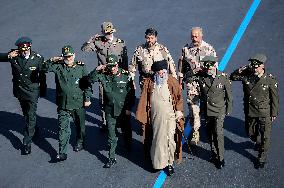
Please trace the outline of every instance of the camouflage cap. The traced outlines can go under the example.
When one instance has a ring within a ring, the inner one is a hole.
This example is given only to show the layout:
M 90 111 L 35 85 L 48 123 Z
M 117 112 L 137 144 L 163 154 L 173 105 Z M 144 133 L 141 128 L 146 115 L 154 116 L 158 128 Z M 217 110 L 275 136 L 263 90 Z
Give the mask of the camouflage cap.
M 200 61 L 203 62 L 218 62 L 218 58 L 213 56 L 206 56 Z
M 109 66 L 113 66 L 118 64 L 118 59 L 116 55 L 108 55 L 106 59 L 108 67 Z
M 101 26 L 103 34 L 104 33 L 112 33 L 116 32 L 116 30 L 111 22 L 103 22 Z
M 74 55 L 74 50 L 72 46 L 68 45 L 67 45 L 63 47 L 62 50 L 62 56 L 70 56 Z
M 267 59 L 266 55 L 264 54 L 255 54 L 255 55 L 251 57 L 248 61 L 251 61 L 252 63 L 256 61 L 258 61 L 260 63 L 265 63 Z

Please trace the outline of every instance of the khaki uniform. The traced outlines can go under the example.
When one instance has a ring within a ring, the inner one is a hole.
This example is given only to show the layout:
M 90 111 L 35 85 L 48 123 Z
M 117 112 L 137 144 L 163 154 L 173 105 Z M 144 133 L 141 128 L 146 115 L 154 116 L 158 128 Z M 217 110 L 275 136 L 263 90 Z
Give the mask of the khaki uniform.
M 135 76 L 136 70 L 138 66 L 139 76 L 139 83 L 141 88 L 142 88 L 144 79 L 149 77 L 154 73 L 150 70 L 152 65 L 155 61 L 167 60 L 169 73 L 175 78 L 177 78 L 177 76 L 174 62 L 167 48 L 161 44 L 160 44 L 156 42 L 153 46 L 149 48 L 144 44 L 140 45 L 136 48 L 130 64 L 129 67 L 129 71 L 132 78 L 136 77 Z
M 278 115 L 279 107 L 279 102 L 278 85 L 275 78 L 270 74 L 265 73 L 259 77 L 255 75 L 248 69 L 239 74 L 239 68 L 231 74 L 230 79 L 234 81 L 242 81 L 244 94 L 244 111 L 246 119 L 245 120 L 246 129 L 247 133 L 251 140 L 260 144 L 259 153 L 258 157 L 260 162 L 265 162 L 269 146 L 271 129 L 272 122 L 271 121 L 271 117 L 275 117 Z
M 93 42 L 86 42 L 82 45 L 81 50 L 87 52 L 92 52 L 92 51 L 96 52 L 98 61 L 98 65 L 103 65 L 107 64 L 106 57 L 109 55 L 116 55 L 118 59 L 118 64 L 120 68 L 127 70 L 128 68 L 128 62 L 127 49 L 124 40 L 114 37 L 112 41 L 108 41 L 103 37 L 105 36 L 97 36 Z M 104 99 L 103 88 L 101 84 L 99 86 L 99 97 L 101 109 L 103 123 L 106 127 L 106 120 L 104 107 Z
M 189 109 L 190 123 L 194 130 L 193 137 L 193 141 L 198 142 L 199 140 L 199 132 L 198 132 L 200 125 L 200 117 L 199 112 L 200 114 L 199 99 L 199 94 L 197 89 L 198 85 L 198 82 L 194 81 L 194 76 L 193 76 L 202 66 L 200 61 L 205 57 L 203 56 L 208 56 L 208 55 L 216 57 L 216 53 L 213 47 L 209 44 L 203 41 L 202 42 L 200 47 L 194 47 L 193 44 L 186 44 L 182 49 L 182 54 L 179 60 L 178 67 L 178 74 L 180 82 L 184 81 L 186 85 L 187 89 L 187 100 Z
M 199 74 L 199 78 L 198 81 L 200 90 L 201 102 L 201 107 L 205 114 L 206 122 L 206 130 L 208 138 L 210 143 L 212 155 L 214 157 L 220 161 L 224 160 L 224 141 L 223 126 L 225 115 L 231 113 L 232 109 L 232 96 L 231 85 L 229 80 L 226 74 L 221 72 L 217 71 L 215 78 L 206 74 Z

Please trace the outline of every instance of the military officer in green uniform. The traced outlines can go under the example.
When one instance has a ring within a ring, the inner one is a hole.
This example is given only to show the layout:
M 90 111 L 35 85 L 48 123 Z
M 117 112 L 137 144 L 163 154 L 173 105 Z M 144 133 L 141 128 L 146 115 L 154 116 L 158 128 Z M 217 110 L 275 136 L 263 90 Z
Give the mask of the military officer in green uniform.
M 217 168 L 219 169 L 223 168 L 225 164 L 224 157 L 224 142 L 223 125 L 225 116 L 232 112 L 232 98 L 231 85 L 229 80 L 226 74 L 221 72 L 217 70 L 218 62 L 217 58 L 213 56 L 206 56 L 200 61 L 204 62 L 204 67 L 202 72 L 197 73 L 201 100 L 200 103 L 201 109 L 205 116 L 206 124 L 206 130 L 208 138 L 210 143 L 211 151 L 211 157 L 210 161 L 214 163 Z
M 116 30 L 111 22 L 103 22 L 101 26 L 101 31 L 102 35 L 97 34 L 93 36 L 86 42 L 82 45 L 81 50 L 87 52 L 92 52 L 92 51 L 96 52 L 98 61 L 98 65 L 103 65 L 107 64 L 107 56 L 112 54 L 117 56 L 118 60 L 118 66 L 123 69 L 126 70 L 128 69 L 128 62 L 127 49 L 124 40 L 119 39 L 114 36 L 114 32 L 116 32 Z M 102 130 L 106 130 L 106 127 L 105 112 L 103 108 L 104 104 L 104 98 L 103 89 L 101 85 L 99 87 L 100 92 L 99 95 L 103 123 Z
M 31 50 L 32 39 L 26 37 L 20 37 L 14 44 L 19 48 L 8 53 L 0 53 L 0 61 L 5 62 L 10 62 L 12 70 L 13 80 L 13 93 L 15 97 L 19 100 L 22 110 L 26 125 L 24 130 L 23 147 L 22 154 L 27 155 L 31 153 L 31 143 L 35 133 L 36 127 L 36 116 L 37 104 L 39 95 L 44 96 L 46 91 L 45 73 L 41 71 L 44 60 L 42 56 L 35 52 Z
M 255 168 L 263 168 L 265 164 L 266 159 L 269 146 L 272 122 L 275 120 L 278 114 L 279 106 L 279 102 L 278 85 L 276 79 L 272 75 L 265 72 L 264 64 L 268 58 L 263 54 L 257 54 L 249 59 L 250 64 L 242 67 L 236 70 L 230 75 L 230 79 L 234 81 L 242 81 L 244 94 L 244 102 L 245 124 L 246 130 L 248 135 L 253 142 L 255 142 L 256 149 L 259 153 L 258 156 L 258 160 L 255 164 Z
M 85 66 L 82 62 L 75 60 L 75 56 L 74 49 L 69 45 L 67 45 L 62 48 L 62 57 L 54 57 L 49 60 L 44 64 L 44 68 L 46 72 L 55 72 L 56 88 L 56 101 L 58 108 L 59 139 L 59 153 L 56 158 L 59 162 L 67 159 L 67 145 L 68 145 L 71 133 L 70 124 L 70 119 L 72 116 L 76 129 L 76 145 L 73 150 L 77 152 L 84 148 L 85 134 L 85 107 L 87 107 L 91 104 L 90 100 L 91 92 L 91 88 L 82 88 L 80 82 L 81 78 L 88 74 Z
M 106 114 L 106 120 L 108 128 L 108 137 L 109 157 L 108 161 L 104 167 L 109 168 L 116 164 L 115 153 L 116 148 L 117 144 L 116 127 L 120 124 L 124 137 L 125 144 L 127 149 L 130 149 L 131 146 L 132 134 L 131 126 L 129 121 L 130 117 L 130 109 L 133 103 L 135 98 L 133 85 L 131 80 L 129 80 L 128 72 L 118 67 L 118 59 L 115 55 L 107 56 L 107 64 L 98 66 L 97 68 L 90 73 L 88 79 L 90 83 L 101 82 L 102 86 L 104 90 L 105 98 L 106 96 L 104 105 Z

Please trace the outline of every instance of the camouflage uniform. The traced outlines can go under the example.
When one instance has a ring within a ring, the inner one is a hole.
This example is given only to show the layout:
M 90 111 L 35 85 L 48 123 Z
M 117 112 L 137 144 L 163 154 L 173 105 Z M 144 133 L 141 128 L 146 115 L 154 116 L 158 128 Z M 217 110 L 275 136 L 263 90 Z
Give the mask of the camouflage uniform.
M 187 100 L 189 109 L 189 113 L 191 126 L 193 126 L 194 131 L 192 140 L 196 143 L 199 141 L 199 132 L 198 132 L 200 125 L 200 119 L 199 94 L 197 89 L 198 85 L 198 82 L 194 81 L 194 77 L 193 74 L 195 74 L 202 66 L 200 60 L 205 56 L 209 55 L 214 56 L 216 57 L 216 53 L 213 47 L 209 44 L 203 41 L 202 40 L 200 47 L 194 47 L 192 43 L 190 44 L 186 44 L 182 49 L 182 54 L 179 60 L 178 67 L 178 74 L 180 82 L 181 84 L 182 80 L 186 83 L 187 91 Z
M 170 73 L 173 77 L 177 78 L 174 61 L 170 54 L 170 53 L 166 47 L 156 42 L 154 45 L 149 48 L 148 48 L 146 44 L 139 45 L 135 50 L 134 54 L 132 58 L 131 63 L 129 66 L 129 71 L 132 78 L 136 77 L 135 76 L 136 68 L 138 65 L 139 77 L 139 82 L 141 89 L 143 85 L 143 80 L 151 75 L 152 75 L 151 67 L 154 62 L 163 60 L 167 60 L 168 64 L 168 69 Z
M 120 68 L 127 70 L 128 68 L 128 62 L 127 49 L 124 40 L 115 37 L 111 40 L 106 39 L 105 36 L 99 36 L 99 35 L 94 38 L 94 40 L 86 42 L 82 45 L 81 50 L 87 52 L 92 52 L 92 51 L 96 52 L 98 61 L 98 65 L 103 65 L 107 64 L 106 57 L 109 55 L 115 55 L 118 59 L 118 64 Z M 100 103 L 103 122 L 103 125 L 106 126 L 106 124 L 105 111 L 103 107 L 104 105 L 104 97 L 103 88 L 101 84 L 99 86 L 99 97 Z M 110 32 L 112 33 L 116 31 L 113 26 L 111 22 L 104 22 L 102 25 L 102 31 L 105 32 Z

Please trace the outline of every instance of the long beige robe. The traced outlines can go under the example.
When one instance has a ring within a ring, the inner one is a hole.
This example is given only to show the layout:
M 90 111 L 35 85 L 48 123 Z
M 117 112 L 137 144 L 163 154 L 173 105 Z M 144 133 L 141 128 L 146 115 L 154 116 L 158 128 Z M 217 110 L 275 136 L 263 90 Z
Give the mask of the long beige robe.
M 150 151 L 152 163 L 154 169 L 162 169 L 169 165 L 172 165 L 174 161 L 174 156 L 176 145 L 174 138 L 176 126 L 175 113 L 173 109 L 172 100 L 168 87 L 167 83 L 162 84 L 164 85 L 159 86 L 155 85 L 152 92 L 151 103 L 152 110 L 151 111 L 151 122 L 153 131 L 153 135 L 151 149 Z

